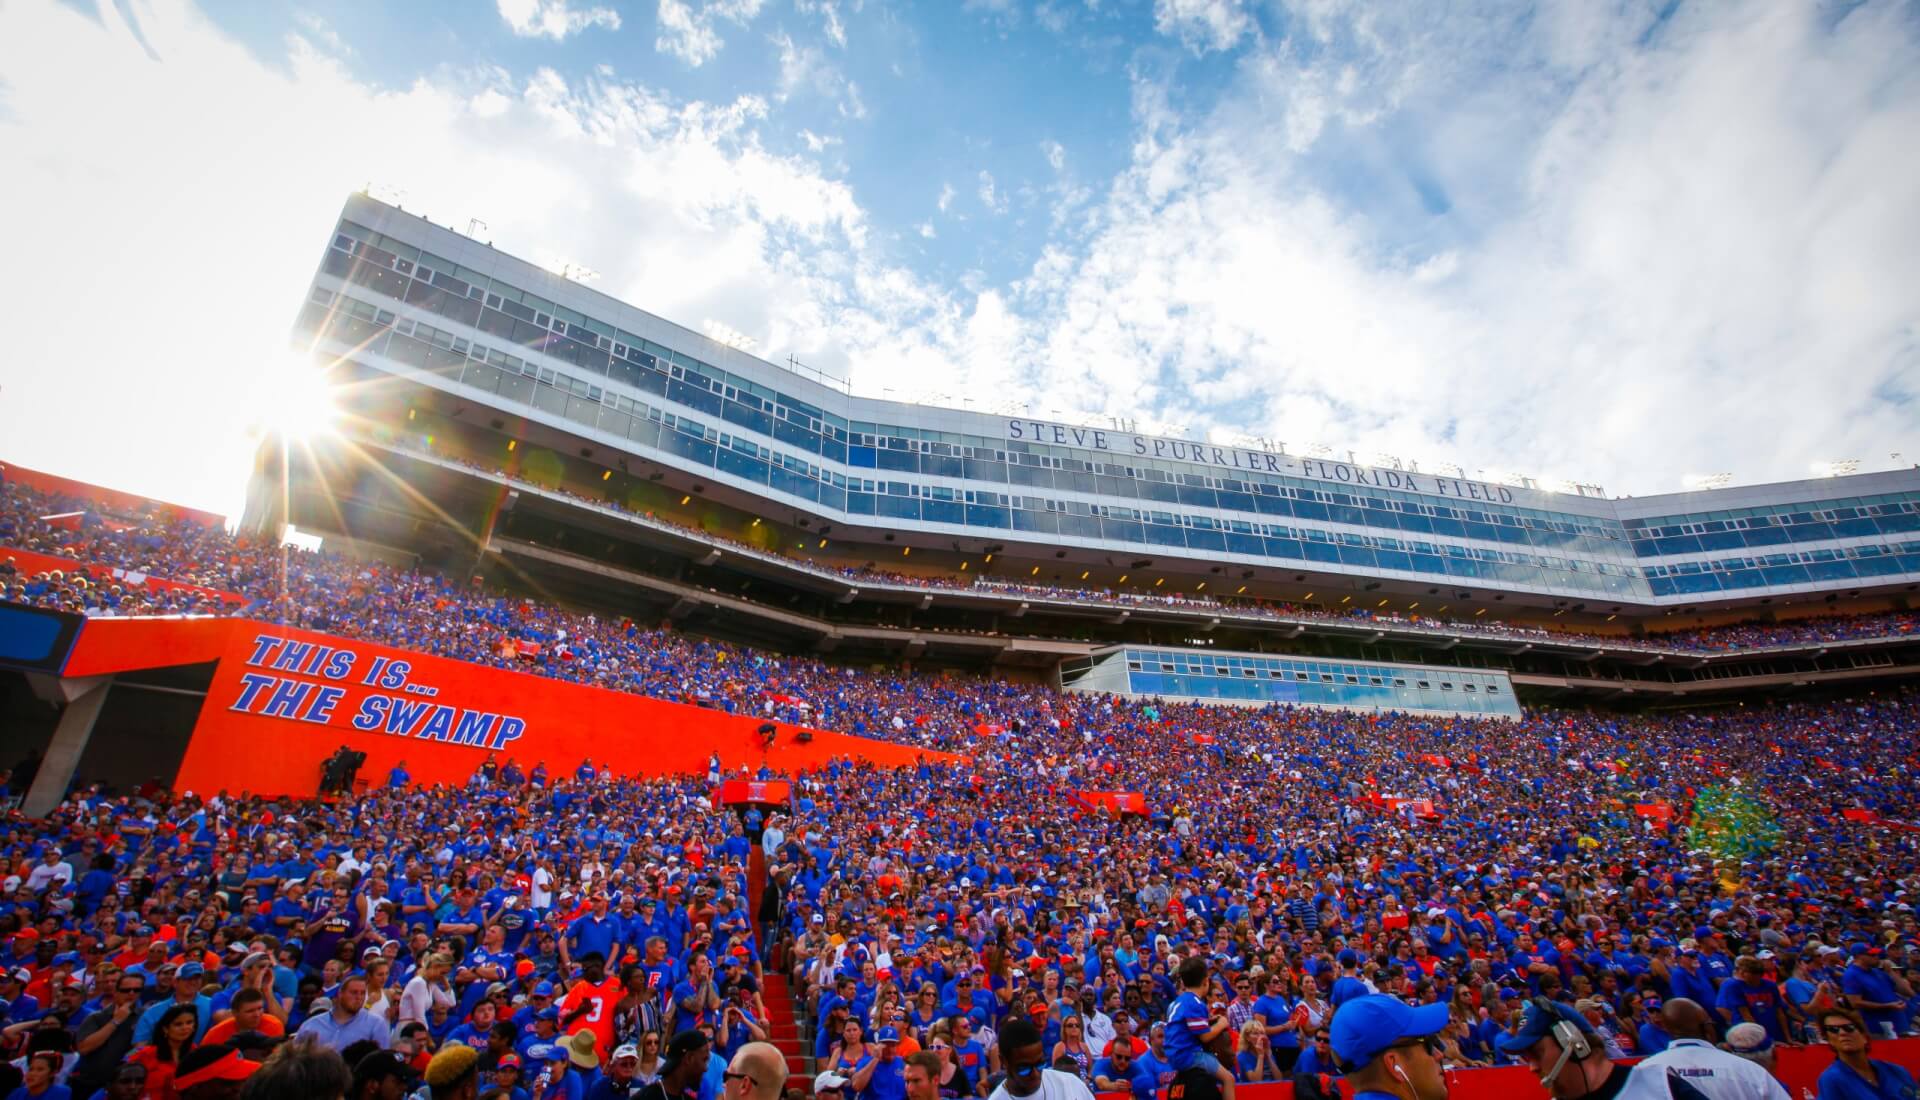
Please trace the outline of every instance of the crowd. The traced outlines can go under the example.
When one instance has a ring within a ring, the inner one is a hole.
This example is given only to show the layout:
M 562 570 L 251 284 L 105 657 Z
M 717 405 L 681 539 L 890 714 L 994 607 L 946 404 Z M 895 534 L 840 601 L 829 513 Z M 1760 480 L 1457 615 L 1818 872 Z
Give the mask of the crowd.
M 785 977 L 813 1018 L 821 1095 L 897 1100 L 913 1053 L 942 1096 L 982 1096 L 1026 1063 L 1031 1028 L 1047 1064 L 1096 1088 L 1151 1093 L 1209 1044 L 1224 1074 L 1244 1083 L 1337 1071 L 1335 1007 L 1376 991 L 1444 1013 L 1431 1053 L 1453 1068 L 1512 1063 L 1543 997 L 1616 1055 L 1658 1053 L 1677 1039 L 1671 1005 L 1705 1005 L 1705 1035 L 1758 1049 L 1843 1033 L 1833 1011 L 1859 1013 L 1862 1042 L 1915 1030 L 1920 835 L 1905 822 L 1920 798 L 1913 758 L 1920 694 L 1902 692 L 1776 705 L 1634 715 L 1536 709 L 1520 723 L 1274 708 L 1250 710 L 1078 695 L 989 679 L 859 671 L 695 639 L 334 557 L 252 547 L 205 528 L 60 529 L 12 489 L 0 514 L 0 540 L 245 594 L 249 614 L 423 651 L 931 748 L 965 750 L 970 763 L 880 771 L 850 760 L 798 777 L 792 804 L 742 818 L 710 808 L 710 783 L 740 765 L 716 759 L 707 776 L 641 782 L 571 761 L 482 760 L 460 795 L 413 787 L 402 770 L 336 803 L 79 789 L 48 820 L 0 822 L 0 1037 L 28 1095 L 212 1096 L 237 1084 L 270 1049 L 340 1051 L 371 1090 L 468 1070 L 510 1098 L 619 1096 L 665 1079 L 664 1097 L 719 1097 L 728 1063 L 766 1034 L 768 975 Z M 8 597 L 124 610 L 130 595 L 12 578 Z M 1139 791 L 1150 813 L 1115 817 L 1078 793 Z M 770 901 L 751 907 L 746 868 L 756 845 L 770 866 Z

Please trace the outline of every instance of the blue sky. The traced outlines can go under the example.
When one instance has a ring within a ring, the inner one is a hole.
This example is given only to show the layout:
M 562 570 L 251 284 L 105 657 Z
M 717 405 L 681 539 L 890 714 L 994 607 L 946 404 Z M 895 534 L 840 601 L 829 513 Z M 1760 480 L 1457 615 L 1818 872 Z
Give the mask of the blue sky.
M 1444 5 L 1252 0 L 474 0 L 460 4 L 303 0 L 41 0 L 0 5 L 0 146 L 10 149 L 0 223 L 17 261 L 0 268 L 0 292 L 24 318 L 0 378 L 0 457 L 232 511 L 293 311 L 344 193 L 369 183 L 445 225 L 481 218 L 496 245 L 542 262 L 586 265 L 600 288 L 677 321 L 848 377 L 857 390 L 1051 414 L 1096 414 L 1378 456 L 1656 493 L 1717 472 L 1745 482 L 1805 477 L 1817 462 L 1854 457 L 1866 470 L 1915 462 L 1920 349 L 1920 4 L 1888 2 L 1731 5 L 1579 0 Z M 48 404 L 81 400 L 87 412 L 73 424 L 43 415 Z

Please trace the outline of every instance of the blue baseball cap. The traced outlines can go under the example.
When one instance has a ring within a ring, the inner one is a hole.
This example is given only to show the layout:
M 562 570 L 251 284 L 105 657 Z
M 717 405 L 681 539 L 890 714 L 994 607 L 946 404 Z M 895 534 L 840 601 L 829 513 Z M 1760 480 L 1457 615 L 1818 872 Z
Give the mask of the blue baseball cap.
M 1359 961 L 1359 954 L 1350 948 L 1344 949 L 1337 955 L 1337 962 L 1344 967 L 1352 967 L 1357 965 Z
M 204 967 L 199 962 L 189 962 L 179 967 L 176 976 L 182 978 L 192 978 L 204 976 Z
M 1362 1067 L 1389 1048 L 1405 1040 L 1435 1035 L 1444 1030 L 1450 1019 L 1450 1007 L 1444 1002 L 1413 1007 L 1392 996 L 1376 994 L 1358 997 L 1345 1002 L 1337 1010 L 1329 1030 L 1329 1044 L 1340 1065 L 1349 1071 Z
M 1516 1055 L 1530 1048 L 1551 1035 L 1553 1028 L 1563 1022 L 1574 1026 L 1587 1035 L 1596 1034 L 1595 1028 L 1578 1012 L 1566 1005 L 1555 1002 L 1547 1002 L 1551 1010 L 1543 1010 L 1540 998 L 1528 1003 L 1522 1025 L 1517 1033 L 1501 1038 L 1497 1045 L 1501 1052 Z
M 877 1030 L 874 1041 L 881 1044 L 892 1043 L 898 1043 L 900 1039 L 899 1032 L 893 1026 L 883 1026 Z
M 550 1006 L 536 1012 L 533 1018 L 537 1021 L 545 1020 L 556 1021 L 559 1019 L 559 1013 L 556 1007 Z
M 533 987 L 532 996 L 549 997 L 554 996 L 554 988 L 551 982 L 542 980 Z

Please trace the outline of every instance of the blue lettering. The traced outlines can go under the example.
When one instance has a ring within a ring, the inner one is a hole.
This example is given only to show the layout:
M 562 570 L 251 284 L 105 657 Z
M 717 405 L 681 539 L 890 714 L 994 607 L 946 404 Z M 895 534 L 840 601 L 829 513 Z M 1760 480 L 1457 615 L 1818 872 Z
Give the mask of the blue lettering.
M 321 671 L 321 675 L 327 679 L 338 680 L 345 678 L 350 672 L 356 657 L 355 652 L 344 650 L 336 650 L 329 659 L 326 665 Z
M 398 689 L 405 685 L 410 669 L 410 663 L 406 661 L 394 660 L 388 666 L 386 672 L 380 679 L 379 686 L 391 689 Z
M 311 643 L 288 640 L 269 666 L 278 671 L 295 672 L 314 647 Z
M 1504 486 L 1498 489 L 1500 501 L 1504 503 L 1512 503 L 1514 498 L 1512 492 Z
M 384 715 L 391 700 L 389 697 L 375 694 L 364 699 L 351 723 L 354 728 L 365 731 L 377 730 L 382 724 Z
M 1176 440 L 1168 442 L 1168 448 L 1173 459 L 1180 460 L 1185 460 L 1187 456 L 1184 442 Z
M 460 716 L 449 741 L 454 744 L 465 745 L 478 745 L 490 739 L 491 733 L 498 716 L 465 710 Z
M 446 741 L 450 735 L 453 723 L 453 708 L 443 705 L 434 706 L 432 713 L 420 730 L 415 736 L 419 738 Z
M 433 705 L 424 701 L 416 701 L 394 696 L 390 701 L 385 729 L 385 733 L 403 736 L 412 736 L 415 728 Z
M 229 709 L 244 712 L 249 711 L 256 696 L 264 689 L 274 684 L 277 678 L 256 673 L 241 674 L 242 692 Z
M 1155 457 L 1161 457 L 1165 455 L 1167 446 L 1166 441 L 1157 439 L 1153 440 L 1153 453 Z
M 1095 430 L 1093 434 L 1094 443 L 1094 447 L 1103 451 L 1109 449 L 1106 434 L 1101 430 Z
M 1223 466 L 1228 464 L 1220 448 L 1215 447 L 1211 448 L 1212 460 L 1214 464 Z
M 1137 456 L 1146 454 L 1146 441 L 1141 437 L 1133 435 L 1132 440 L 1133 449 Z
M 1266 470 L 1273 472 L 1279 472 L 1276 463 L 1276 458 L 1272 455 L 1263 455 L 1265 462 Z
M 1024 427 L 1021 421 L 1013 420 L 1009 422 L 1009 438 L 1015 440 L 1019 440 L 1023 438 Z
M 1063 444 L 1066 440 L 1066 433 L 1064 428 L 1059 425 L 1052 425 L 1052 442 L 1056 444 Z
M 510 742 L 518 739 L 523 733 L 526 725 L 524 720 L 514 717 L 503 717 L 498 726 L 493 739 L 486 747 L 497 752 Z
M 264 716 L 293 719 L 316 685 L 289 679 L 279 681 L 274 687 L 267 700 L 258 713 Z
M 1085 434 L 1083 430 L 1079 428 L 1074 428 L 1070 430 L 1076 446 L 1085 447 Z
M 334 708 L 344 696 L 344 689 L 332 686 L 320 686 L 314 693 L 311 702 L 299 716 L 301 721 L 322 724 L 330 722 Z
M 390 658 L 381 656 L 375 658 L 366 677 L 361 682 L 363 686 L 373 686 L 383 674 Z
M 245 663 L 256 666 L 264 664 L 270 652 L 278 646 L 283 643 L 284 639 L 268 635 L 260 634 L 254 640 L 254 651 Z
M 325 662 L 334 650 L 332 646 L 316 645 L 307 659 L 302 662 L 302 667 L 297 670 L 300 674 L 309 676 L 316 675 L 320 666 Z

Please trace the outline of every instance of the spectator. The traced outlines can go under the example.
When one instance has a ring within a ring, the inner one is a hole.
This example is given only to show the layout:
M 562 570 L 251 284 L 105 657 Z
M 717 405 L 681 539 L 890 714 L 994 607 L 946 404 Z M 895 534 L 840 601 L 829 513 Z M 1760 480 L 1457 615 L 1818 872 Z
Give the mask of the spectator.
M 1820 1011 L 1817 1022 L 1821 1033 L 1834 1054 L 1835 1062 L 1824 1071 L 1819 1080 L 1819 1100 L 1879 1100 L 1883 1097 L 1915 1096 L 1916 1084 L 1913 1075 L 1903 1067 L 1893 1063 L 1869 1058 L 1873 1038 L 1861 1013 L 1849 1009 L 1830 1008 Z
M 1665 1003 L 1662 1012 L 1663 1028 L 1672 1037 L 1665 1050 L 1644 1060 L 1641 1066 L 1681 1072 L 1689 1084 L 1711 1100 L 1790 1100 L 1785 1088 L 1761 1067 L 1746 1059 L 1714 1047 L 1710 1039 L 1712 1026 L 1706 1009 L 1686 998 L 1676 998 Z

